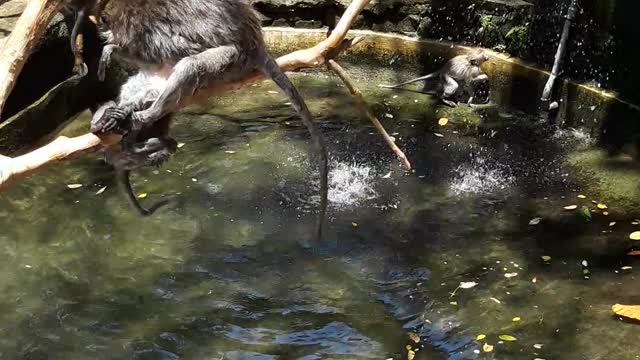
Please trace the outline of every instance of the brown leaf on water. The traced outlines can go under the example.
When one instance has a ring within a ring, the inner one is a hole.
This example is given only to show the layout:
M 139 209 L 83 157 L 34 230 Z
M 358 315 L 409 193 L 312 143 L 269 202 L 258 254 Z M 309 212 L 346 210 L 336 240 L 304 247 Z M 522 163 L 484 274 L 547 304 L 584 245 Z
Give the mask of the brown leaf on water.
M 439 119 L 438 124 L 440 126 L 445 126 L 449 121 L 449 119 L 444 117 Z
M 418 335 L 414 332 L 408 332 L 407 334 L 410 339 L 411 340 L 415 343 L 420 343 L 420 339 L 419 335 Z
M 635 320 L 640 321 L 640 305 L 626 305 L 616 304 L 612 306 L 612 310 L 616 315 Z
M 487 353 L 493 351 L 494 347 L 492 345 L 485 343 L 483 346 L 483 351 Z

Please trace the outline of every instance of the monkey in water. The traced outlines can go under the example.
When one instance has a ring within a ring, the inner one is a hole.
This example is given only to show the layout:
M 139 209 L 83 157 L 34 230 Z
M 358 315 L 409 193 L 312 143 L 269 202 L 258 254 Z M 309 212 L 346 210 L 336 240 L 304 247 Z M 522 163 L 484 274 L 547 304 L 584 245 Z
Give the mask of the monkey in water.
M 182 105 L 200 101 L 196 93 L 206 94 L 207 88 L 214 88 L 219 85 L 240 80 L 257 70 L 271 78 L 283 91 L 309 131 L 315 150 L 319 153 L 321 180 L 320 184 L 321 200 L 317 237 L 320 237 L 327 205 L 327 154 L 324 142 L 304 101 L 295 87 L 266 49 L 259 19 L 250 5 L 243 0 L 67 0 L 82 3 L 73 5 L 80 11 L 94 15 L 98 21 L 99 28 L 106 28 L 106 44 L 104 48 L 98 73 L 98 78 L 104 78 L 104 73 L 112 54 L 117 54 L 122 59 L 139 67 L 143 72 L 167 78 L 166 86 L 160 95 L 148 108 L 141 110 L 132 110 L 131 114 L 118 120 L 119 126 L 131 122 L 131 129 L 123 141 L 128 145 L 135 142 L 141 129 L 178 110 Z M 104 130 L 113 119 L 98 119 L 94 124 L 94 131 Z
M 397 88 L 415 82 L 436 79 L 441 100 L 446 104 L 450 106 L 455 106 L 456 96 L 470 91 L 471 94 L 467 102 L 470 104 L 474 98 L 474 89 L 477 85 L 488 81 L 488 76 L 482 72 L 481 65 L 490 58 L 488 54 L 482 50 L 477 50 L 471 53 L 456 56 L 447 61 L 444 66 L 435 72 L 401 83 L 393 85 L 378 85 L 382 88 Z
M 169 132 L 173 114 L 167 114 L 152 125 L 144 128 L 138 133 L 133 144 L 129 147 L 123 147 L 122 142 L 105 148 L 105 161 L 114 167 L 116 174 L 116 181 L 132 207 L 138 211 L 140 215 L 145 216 L 151 215 L 160 207 L 166 204 L 166 201 L 159 202 L 148 209 L 141 206 L 136 197 L 130 182 L 130 172 L 144 166 L 154 166 L 158 167 L 168 160 L 178 147 L 175 140 L 169 137 Z M 117 103 L 113 101 L 106 102 L 94 113 L 91 124 L 91 131 L 97 133 L 104 133 L 111 132 L 124 133 L 128 132 L 127 125 L 117 122 L 133 112 L 147 108 L 156 100 L 164 88 L 166 82 L 164 78 L 138 73 L 127 80 L 121 88 Z

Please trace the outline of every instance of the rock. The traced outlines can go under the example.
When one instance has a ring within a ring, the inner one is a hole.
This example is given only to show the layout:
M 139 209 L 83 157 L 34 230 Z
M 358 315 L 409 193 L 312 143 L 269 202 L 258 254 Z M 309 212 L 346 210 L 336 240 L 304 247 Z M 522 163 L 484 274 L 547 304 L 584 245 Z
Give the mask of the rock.
M 433 23 L 433 20 L 429 17 L 426 16 L 422 18 L 421 19 L 417 28 L 417 33 L 419 37 L 427 37 L 427 36 L 431 31 Z
M 374 24 L 372 28 L 374 31 L 383 32 L 393 32 L 397 30 L 396 26 L 391 22 L 390 21 L 386 21 L 383 23 Z
M 397 28 L 399 31 L 404 32 L 416 32 L 417 25 L 418 25 L 421 19 L 418 15 L 408 15 L 408 16 L 398 23 Z
M 322 26 L 322 22 L 317 20 L 299 20 L 295 22 L 295 27 L 298 28 L 321 28 Z
M 282 18 L 279 18 L 274 21 L 273 20 L 272 26 L 279 27 L 288 27 L 289 25 L 286 19 Z

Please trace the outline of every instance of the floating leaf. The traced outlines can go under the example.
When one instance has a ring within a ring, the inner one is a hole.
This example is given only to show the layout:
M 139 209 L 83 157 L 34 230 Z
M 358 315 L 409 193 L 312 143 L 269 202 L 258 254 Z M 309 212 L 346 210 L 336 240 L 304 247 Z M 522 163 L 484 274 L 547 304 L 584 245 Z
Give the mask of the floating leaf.
M 577 197 L 581 199 L 586 199 L 586 196 L 584 195 L 578 195 Z
M 449 305 L 456 306 L 458 305 L 457 301 L 453 301 L 449 303 L 451 304 Z
M 477 341 L 480 341 L 486 338 L 486 335 L 484 334 L 479 334 L 476 338 Z
M 628 270 L 630 270 L 633 268 L 630 266 L 624 266 L 620 268 L 622 269 L 620 270 L 626 270 L 624 271 Z
M 352 222 L 352 227 L 356 228 L 360 225 L 358 223 Z
M 415 352 L 412 350 L 408 350 L 407 355 L 407 360 L 413 360 L 415 357 Z
M 582 260 L 581 265 L 585 267 L 588 267 L 589 265 L 587 260 Z
M 605 211 L 602 213 L 604 216 L 608 216 L 609 214 L 609 212 Z
M 439 119 L 438 124 L 439 126 L 443 126 L 447 125 L 447 124 L 449 121 L 449 119 L 444 117 Z
M 487 353 L 493 351 L 494 347 L 492 345 L 488 344 L 485 343 L 482 348 L 483 351 Z
M 226 149 L 225 153 L 230 154 L 235 154 L 236 152 L 237 151 L 227 150 Z
M 461 282 L 459 286 L 460 288 L 465 289 L 469 289 L 474 287 L 478 285 L 478 283 L 474 282 Z
M 608 206 L 605 204 L 599 203 L 595 206 L 599 209 L 603 209 L 601 210 L 608 209 Z
M 616 222 L 610 222 L 609 225 L 611 227 L 615 226 L 616 224 Z
M 499 299 L 492 297 L 489 299 L 491 300 L 497 303 L 497 304 L 501 304 L 501 301 Z
M 507 278 L 511 278 L 514 277 L 518 275 L 518 273 L 507 273 L 503 275 Z
M 407 334 L 410 339 L 411 340 L 415 343 L 420 343 L 420 339 L 419 335 L 418 335 L 414 332 L 408 332 Z
M 184 143 L 178 143 L 177 146 L 177 148 L 181 148 L 186 144 Z
M 103 187 L 96 192 L 96 195 L 99 195 L 103 193 L 107 188 L 107 186 L 105 186 Z
M 512 322 L 517 322 L 521 321 L 521 318 L 519 317 L 514 317 L 512 320 Z
M 631 319 L 640 321 L 640 305 L 626 305 L 616 304 L 612 306 L 612 311 L 617 315 Z
M 640 256 L 640 251 L 636 250 L 634 250 L 629 252 L 628 251 L 627 255 L 634 256 Z
M 551 259 L 551 256 L 545 255 L 541 257 L 544 262 L 548 262 L 551 261 L 552 257 Z
M 576 205 L 568 205 L 570 206 L 565 206 L 564 209 L 567 210 L 573 210 L 577 209 L 578 206 Z
M 640 225 L 640 221 L 636 220 L 630 223 L 633 225 Z
M 544 346 L 544 344 L 535 344 L 532 346 L 536 349 L 538 349 L 538 350 L 543 348 Z
M 137 196 L 139 199 L 143 199 L 147 197 L 149 195 L 146 193 L 142 193 Z
M 66 186 L 70 189 L 77 189 L 83 186 L 82 184 L 69 184 Z
M 542 218 L 538 217 L 537 218 L 531 219 L 529 223 L 530 226 L 534 226 L 539 224 L 541 222 Z
M 439 133 L 435 133 L 433 134 L 437 137 L 443 137 L 445 136 Z
M 382 178 L 385 179 L 391 178 L 392 173 L 390 170 L 390 172 L 383 176 Z
M 635 231 L 637 232 L 632 232 L 629 236 L 629 237 L 631 240 L 640 241 L 640 231 Z
M 516 337 L 509 335 L 499 335 L 499 339 L 505 341 L 516 341 L 517 339 Z

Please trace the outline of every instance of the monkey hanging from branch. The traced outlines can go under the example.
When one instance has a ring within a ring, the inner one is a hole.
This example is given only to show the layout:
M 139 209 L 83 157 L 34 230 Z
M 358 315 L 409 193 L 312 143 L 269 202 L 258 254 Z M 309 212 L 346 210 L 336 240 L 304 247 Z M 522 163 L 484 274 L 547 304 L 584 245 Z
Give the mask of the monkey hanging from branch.
M 482 86 L 487 87 L 489 77 L 481 70 L 481 65 L 489 59 L 488 55 L 484 50 L 479 49 L 468 54 L 459 55 L 452 58 L 444 64 L 441 68 L 434 72 L 405 82 L 393 85 L 379 85 L 379 87 L 395 89 L 414 82 L 425 81 L 424 92 L 428 87 L 426 81 L 431 80 L 437 81 L 435 89 L 442 102 L 450 106 L 455 106 L 457 101 L 461 99 L 471 105 L 479 93 L 483 91 Z
M 123 108 L 118 111 L 103 111 L 101 116 L 92 121 L 92 131 L 97 133 L 114 131 L 126 134 L 123 140 L 123 152 L 130 152 L 141 138 L 140 132 L 166 116 L 178 110 L 183 103 L 201 102 L 207 99 L 193 99 L 197 91 L 240 80 L 257 70 L 261 71 L 275 82 L 287 96 L 310 133 L 313 145 L 320 158 L 321 200 L 317 236 L 320 237 L 327 205 L 327 179 L 328 165 L 326 147 L 312 116 L 300 94 L 266 49 L 260 23 L 252 7 L 243 0 L 158 0 L 151 2 L 147 0 L 67 0 L 67 4 L 82 14 L 95 16 L 106 40 L 97 76 L 102 79 L 112 55 L 118 56 L 125 61 L 137 66 L 144 74 L 166 78 L 166 84 L 159 96 L 145 109 Z

